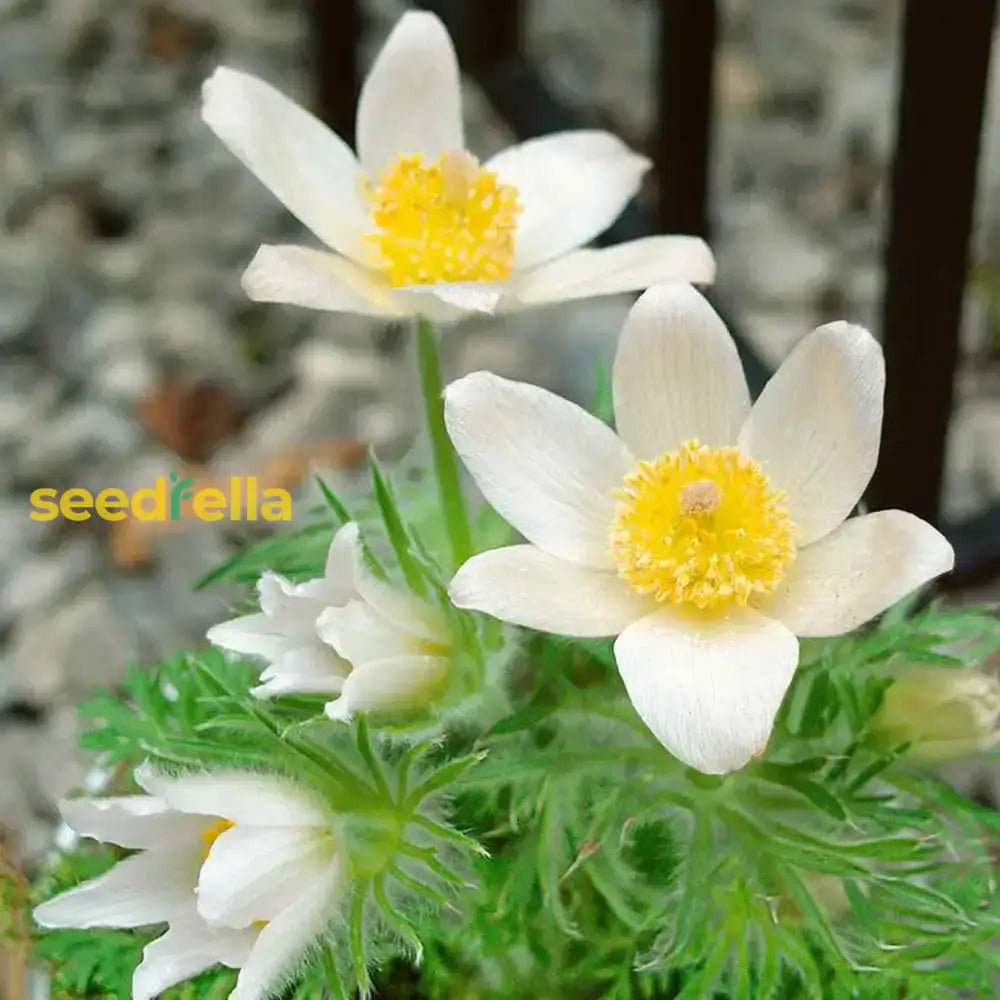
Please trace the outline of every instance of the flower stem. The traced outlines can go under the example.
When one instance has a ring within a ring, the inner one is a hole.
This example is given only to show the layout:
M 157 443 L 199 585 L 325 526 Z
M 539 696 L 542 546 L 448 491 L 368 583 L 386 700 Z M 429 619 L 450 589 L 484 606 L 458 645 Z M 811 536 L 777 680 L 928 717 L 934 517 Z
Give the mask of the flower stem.
M 431 444 L 433 461 L 444 520 L 451 551 L 452 568 L 456 569 L 472 555 L 471 533 L 455 453 L 446 430 L 443 405 L 443 388 L 434 328 L 421 316 L 418 320 L 418 365 L 426 422 Z

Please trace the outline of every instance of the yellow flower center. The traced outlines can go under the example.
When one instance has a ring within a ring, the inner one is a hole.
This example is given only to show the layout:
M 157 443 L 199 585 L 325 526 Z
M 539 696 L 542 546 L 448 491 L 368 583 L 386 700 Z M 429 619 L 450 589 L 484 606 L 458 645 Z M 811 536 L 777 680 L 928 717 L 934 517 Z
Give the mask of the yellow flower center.
M 643 461 L 626 477 L 610 538 L 611 551 L 620 573 L 636 590 L 659 601 L 710 609 L 732 602 L 744 606 L 754 597 L 773 593 L 795 557 L 795 527 L 788 514 L 783 492 L 774 490 L 760 467 L 733 448 L 710 448 L 689 440 L 679 448 L 650 461 Z
M 231 821 L 224 819 L 220 819 L 205 830 L 202 835 L 203 843 L 202 860 L 204 861 L 208 856 L 213 846 L 220 836 L 235 825 Z
M 513 270 L 516 221 L 520 208 L 515 187 L 499 183 L 496 174 L 482 167 L 475 158 L 463 150 L 443 154 L 434 164 L 425 164 L 419 155 L 403 156 L 365 191 L 378 231 L 366 237 L 378 248 L 393 287 L 448 282 L 493 282 L 505 280 Z

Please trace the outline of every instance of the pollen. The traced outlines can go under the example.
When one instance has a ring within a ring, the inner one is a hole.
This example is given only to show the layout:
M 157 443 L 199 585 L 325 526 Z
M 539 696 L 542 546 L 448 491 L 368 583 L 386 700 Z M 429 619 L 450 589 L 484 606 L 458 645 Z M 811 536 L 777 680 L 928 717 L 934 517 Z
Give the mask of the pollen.
M 794 559 L 796 527 L 789 516 L 783 493 L 773 489 L 761 467 L 734 448 L 710 448 L 690 440 L 680 447 L 651 461 L 643 461 L 629 474 L 617 496 L 620 502 L 612 528 L 609 546 L 621 576 L 638 591 L 661 602 L 712 610 L 730 604 L 744 606 L 775 591 Z
M 220 836 L 235 825 L 231 821 L 224 819 L 220 819 L 202 832 L 203 845 L 202 860 L 204 861 L 208 856 L 213 846 Z
M 496 174 L 484 168 L 466 151 L 451 151 L 427 165 L 419 155 L 404 156 L 363 190 L 378 231 L 366 237 L 377 251 L 391 284 L 397 287 L 448 282 L 497 282 L 507 280 L 513 268 L 516 224 L 520 209 L 516 187 L 499 183 Z

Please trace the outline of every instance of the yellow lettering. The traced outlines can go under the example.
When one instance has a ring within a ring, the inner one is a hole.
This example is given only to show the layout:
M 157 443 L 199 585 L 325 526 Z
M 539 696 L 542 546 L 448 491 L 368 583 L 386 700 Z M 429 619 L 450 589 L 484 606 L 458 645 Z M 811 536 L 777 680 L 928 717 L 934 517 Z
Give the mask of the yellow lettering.
M 129 498 L 124 491 L 118 488 L 108 488 L 101 491 L 96 497 L 94 503 L 95 511 L 98 517 L 106 521 L 120 521 L 126 518 L 129 505 Z
M 165 521 L 167 517 L 167 496 L 166 479 L 158 476 L 153 487 L 141 488 L 134 493 L 131 500 L 131 514 L 140 521 Z
M 33 509 L 30 514 L 30 519 L 38 521 L 51 521 L 58 515 L 59 507 L 56 501 L 57 490 L 53 488 L 42 488 L 34 490 L 29 498 Z
M 205 521 L 218 521 L 222 519 L 227 502 L 227 498 L 222 490 L 214 488 L 206 488 L 197 491 L 193 498 L 193 512 L 196 518 Z
M 292 517 L 292 503 L 290 493 L 283 489 L 266 489 L 263 494 L 263 502 L 261 506 L 262 518 L 267 521 L 290 521 Z
M 93 497 L 86 489 L 72 488 L 65 491 L 61 497 L 59 507 L 61 515 L 67 520 L 78 522 L 89 520 L 91 516 L 90 511 L 93 505 Z

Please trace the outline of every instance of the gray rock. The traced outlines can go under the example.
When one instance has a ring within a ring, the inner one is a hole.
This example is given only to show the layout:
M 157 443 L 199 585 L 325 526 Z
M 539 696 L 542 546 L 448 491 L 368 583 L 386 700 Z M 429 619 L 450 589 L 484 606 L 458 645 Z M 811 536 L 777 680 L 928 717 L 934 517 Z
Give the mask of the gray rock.
M 33 555 L 22 559 L 0 587 L 0 621 L 10 621 L 20 616 L 51 608 L 59 597 L 75 587 L 99 567 L 99 555 L 95 538 L 81 537 L 65 543 L 50 553 Z

